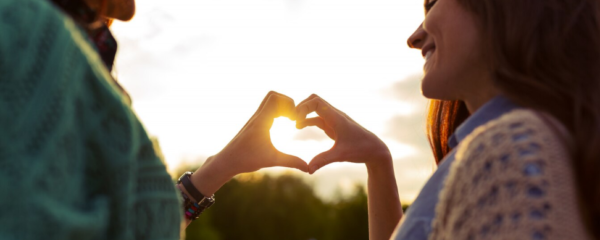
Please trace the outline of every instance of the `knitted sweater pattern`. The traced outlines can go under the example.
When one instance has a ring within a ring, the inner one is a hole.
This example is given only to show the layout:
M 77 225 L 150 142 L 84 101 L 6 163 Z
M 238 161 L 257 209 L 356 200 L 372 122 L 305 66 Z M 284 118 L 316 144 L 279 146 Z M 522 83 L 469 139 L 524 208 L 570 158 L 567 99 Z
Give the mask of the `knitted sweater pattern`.
M 440 201 L 436 207 L 436 217 L 433 223 L 433 230 L 429 237 L 430 240 L 455 239 L 459 240 L 494 239 L 527 240 L 590 239 L 584 229 L 577 206 L 576 188 L 568 153 L 564 143 L 551 126 L 556 126 L 557 121 L 546 115 L 529 110 L 515 110 L 478 128 L 463 141 L 457 150 L 456 159 L 452 166 L 444 188 L 440 195 Z
M 45 0 L 0 0 L 0 116 L 0 239 L 58 239 L 62 240 L 109 239 L 179 239 L 182 213 L 174 185 L 163 164 L 155 152 L 152 142 L 117 86 L 110 80 L 111 76 L 86 37 L 73 21 Z

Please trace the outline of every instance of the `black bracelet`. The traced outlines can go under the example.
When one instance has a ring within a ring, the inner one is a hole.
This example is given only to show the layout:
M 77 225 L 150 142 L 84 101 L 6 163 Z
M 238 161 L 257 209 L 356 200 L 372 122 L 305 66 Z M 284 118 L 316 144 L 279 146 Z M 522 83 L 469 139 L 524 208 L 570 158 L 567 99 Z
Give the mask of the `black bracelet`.
M 197 189 L 193 184 L 190 179 L 190 177 L 192 174 L 192 172 L 186 172 L 179 178 L 178 183 L 182 183 L 183 186 L 190 195 L 197 201 L 202 201 L 205 197 L 201 192 L 197 190 Z

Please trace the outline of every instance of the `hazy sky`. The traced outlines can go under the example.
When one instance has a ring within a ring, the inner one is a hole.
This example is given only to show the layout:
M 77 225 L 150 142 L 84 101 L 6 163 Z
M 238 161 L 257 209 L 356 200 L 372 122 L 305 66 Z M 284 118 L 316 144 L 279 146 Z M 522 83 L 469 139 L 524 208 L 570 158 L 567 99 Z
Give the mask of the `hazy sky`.
M 171 172 L 181 163 L 198 163 L 221 150 L 252 115 L 268 91 L 274 90 L 292 97 L 298 103 L 313 93 L 318 94 L 384 140 L 392 152 L 396 176 L 402 202 L 410 203 L 436 167 L 425 136 L 425 117 L 426 99 L 420 95 L 420 80 L 423 62 L 420 51 L 407 48 L 406 40 L 423 19 L 422 0 L 137 0 L 137 16 L 129 23 L 114 23 L 113 29 L 120 46 L 116 62 L 116 74 L 118 79 L 131 94 L 134 108 L 149 132 L 158 137 Z M 277 119 L 271 133 L 275 146 L 282 151 L 299 156 L 308 161 L 317 154 L 330 148 L 334 144 L 319 130 L 311 127 L 298 132 L 291 121 Z M 308 180 L 314 182 L 320 196 L 329 197 L 341 189 L 347 189 L 355 182 L 366 183 L 366 168 L 360 164 L 336 163 L 322 169 L 313 175 L 304 175 Z M 265 171 L 275 173 L 283 170 L 276 168 Z

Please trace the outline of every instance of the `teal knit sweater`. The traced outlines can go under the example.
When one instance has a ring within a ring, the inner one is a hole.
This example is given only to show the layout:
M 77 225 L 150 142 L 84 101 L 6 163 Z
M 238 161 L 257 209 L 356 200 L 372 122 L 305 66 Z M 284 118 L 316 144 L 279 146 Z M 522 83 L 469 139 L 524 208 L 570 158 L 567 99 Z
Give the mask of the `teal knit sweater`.
M 179 239 L 182 212 L 178 196 L 164 165 L 157 156 L 150 139 L 118 88 L 110 79 L 110 75 L 83 33 L 74 22 L 45 0 L 0 0 L 0 239 L 58 239 L 62 240 L 109 239 Z

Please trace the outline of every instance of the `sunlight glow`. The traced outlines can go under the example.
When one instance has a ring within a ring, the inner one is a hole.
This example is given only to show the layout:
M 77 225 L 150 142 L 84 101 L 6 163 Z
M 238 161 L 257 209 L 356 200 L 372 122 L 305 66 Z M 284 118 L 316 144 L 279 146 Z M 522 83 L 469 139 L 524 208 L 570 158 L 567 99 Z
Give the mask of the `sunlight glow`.
M 298 156 L 308 163 L 312 158 L 320 153 L 328 150 L 333 146 L 334 142 L 328 138 L 326 134 L 316 127 L 309 127 L 299 130 L 295 126 L 295 122 L 283 117 L 275 118 L 275 121 L 270 131 L 271 135 L 271 140 L 274 146 L 280 151 L 291 155 Z M 295 139 L 297 136 L 307 132 L 313 135 L 317 135 L 313 139 L 301 140 Z
M 433 170 L 430 166 L 434 163 L 430 148 L 422 130 L 425 119 L 425 99 L 420 92 L 420 76 L 424 62 L 420 52 L 406 47 L 406 40 L 420 24 L 423 19 L 423 0 L 169 0 L 145 0 L 138 2 L 134 19 L 129 22 L 115 22 L 111 28 L 119 44 L 114 75 L 133 98 L 133 108 L 150 134 L 158 138 L 170 172 L 174 174 L 179 166 L 198 166 L 209 156 L 216 154 L 224 148 L 254 113 L 266 94 L 273 89 L 292 98 L 297 104 L 315 92 L 367 129 L 380 137 L 388 146 L 393 156 L 400 193 L 404 203 L 410 202 Z M 298 131 L 292 121 L 278 118 L 270 132 L 274 146 L 281 151 L 298 156 L 309 162 L 315 155 L 331 148 L 334 144 L 319 128 L 311 127 Z M 317 192 L 326 197 L 340 188 L 339 182 L 348 179 L 358 183 L 367 184 L 367 172 L 363 164 L 334 163 L 311 175 L 301 175 L 314 183 Z M 270 168 L 262 171 L 269 174 L 290 171 L 286 169 Z

